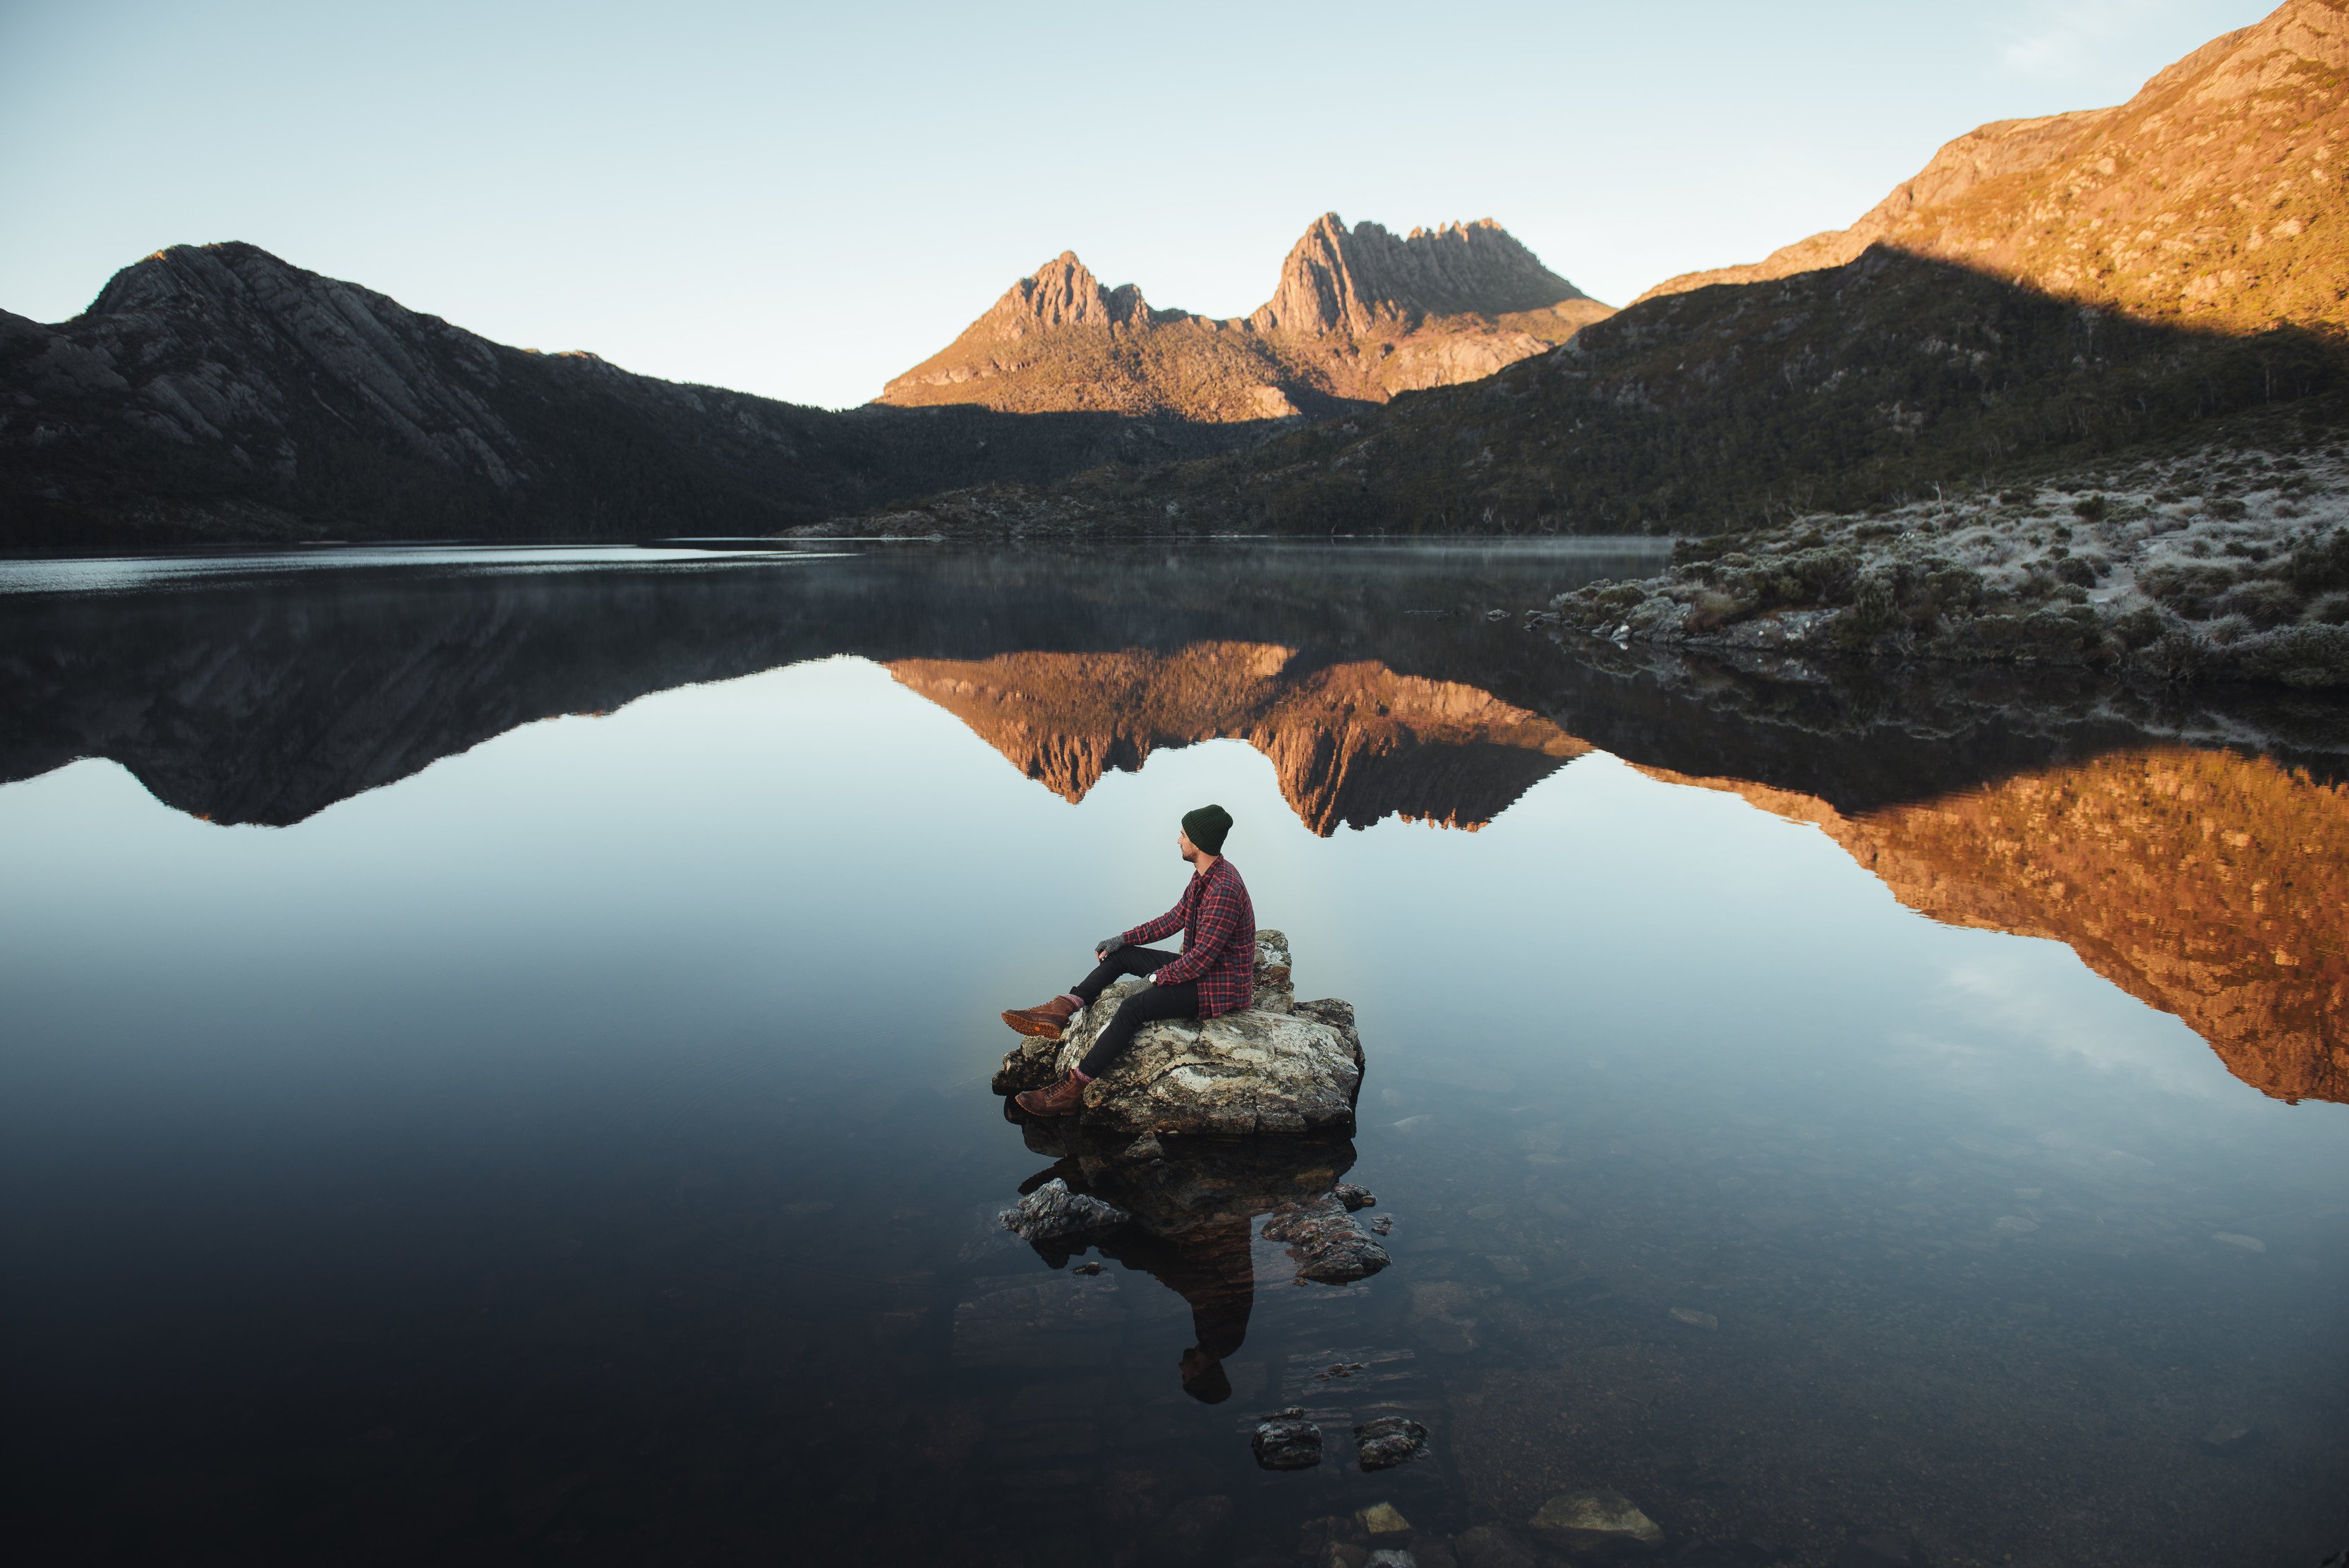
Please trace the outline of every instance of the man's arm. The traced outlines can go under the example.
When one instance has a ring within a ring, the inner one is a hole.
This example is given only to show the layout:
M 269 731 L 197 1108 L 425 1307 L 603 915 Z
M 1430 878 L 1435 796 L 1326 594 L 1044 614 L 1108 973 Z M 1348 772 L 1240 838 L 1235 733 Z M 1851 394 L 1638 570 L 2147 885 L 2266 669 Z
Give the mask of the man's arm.
M 1181 929 L 1185 923 L 1187 898 L 1165 914 L 1122 933 L 1123 940 L 1131 945 L 1142 945 L 1163 938 Z
M 1202 896 L 1193 939 L 1187 950 L 1173 961 L 1160 968 L 1153 977 L 1154 984 L 1169 985 L 1196 979 L 1216 961 L 1236 936 L 1240 916 L 1240 900 L 1219 883 L 1210 884 Z

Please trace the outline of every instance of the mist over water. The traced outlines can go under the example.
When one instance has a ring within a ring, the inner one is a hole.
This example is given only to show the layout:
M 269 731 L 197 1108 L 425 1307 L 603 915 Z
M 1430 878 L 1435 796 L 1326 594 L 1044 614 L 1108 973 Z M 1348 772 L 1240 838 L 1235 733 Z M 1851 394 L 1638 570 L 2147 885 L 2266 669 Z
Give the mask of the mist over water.
M 976 556 L 914 550 L 774 557 L 438 552 L 282 572 L 266 557 L 199 576 L 46 562 L 0 579 L 8 736 L 0 751 L 0 1257 L 10 1530 L 41 1561 L 1309 1563 L 1389 1548 L 1466 1564 L 1561 1493 L 1616 1491 L 1654 1520 L 1675 1563 L 2315 1563 L 2346 1529 L 2349 1075 L 2337 881 L 2349 831 L 2329 710 L 2255 714 L 2234 750 L 2122 695 L 1933 686 L 1875 706 L 1818 672 L 1678 674 L 1572 659 L 1516 626 L 1513 613 L 1642 559 L 1628 545 L 1564 551 L 1221 549 Z M 1072 1130 L 1009 1120 L 988 1081 L 1012 1039 L 996 1018 L 1078 979 L 1094 940 L 1174 901 L 1174 822 L 1219 801 L 1262 924 L 1288 934 L 1299 996 L 1350 1000 L 1369 1061 L 1351 1139 L 1170 1144 L 1163 1166 L 1134 1172 Z M 1263 1217 L 1342 1178 L 1374 1191 L 1394 1266 L 1352 1286 L 1303 1284 Z M 1046 1170 L 1111 1195 L 1151 1230 L 1072 1259 L 1025 1246 L 995 1218 Z M 1260 1414 L 1310 1409 L 1330 1444 L 1316 1469 L 1262 1471 L 1248 1445 Z M 1392 1411 L 1429 1428 L 1425 1459 L 1364 1473 L 1350 1427 Z M 1181 1359 L 1213 1337 L 1228 1398 L 1186 1390 Z

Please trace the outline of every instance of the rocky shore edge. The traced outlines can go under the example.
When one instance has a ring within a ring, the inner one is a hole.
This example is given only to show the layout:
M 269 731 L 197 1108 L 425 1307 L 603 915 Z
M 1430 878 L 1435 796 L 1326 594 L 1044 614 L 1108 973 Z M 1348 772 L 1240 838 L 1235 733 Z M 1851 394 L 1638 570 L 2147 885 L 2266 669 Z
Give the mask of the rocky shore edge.
M 1851 514 L 1807 514 L 1779 525 L 1680 540 L 1667 571 L 1644 580 L 1597 582 L 1562 594 L 1526 620 L 1558 636 L 1726 652 L 2054 666 L 2120 671 L 2168 683 L 2254 681 L 2313 691 L 2349 690 L 2349 450 L 2338 443 L 2322 450 L 2209 449 L 2015 487 Z

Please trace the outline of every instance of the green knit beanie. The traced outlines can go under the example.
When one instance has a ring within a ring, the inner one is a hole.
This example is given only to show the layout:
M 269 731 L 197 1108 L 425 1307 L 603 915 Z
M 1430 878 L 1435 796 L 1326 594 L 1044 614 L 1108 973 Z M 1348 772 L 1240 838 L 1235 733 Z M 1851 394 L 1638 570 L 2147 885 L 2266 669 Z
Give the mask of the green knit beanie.
M 1183 831 L 1196 847 L 1212 855 L 1219 854 L 1233 824 L 1233 818 L 1218 805 L 1209 805 L 1186 813 L 1181 819 Z

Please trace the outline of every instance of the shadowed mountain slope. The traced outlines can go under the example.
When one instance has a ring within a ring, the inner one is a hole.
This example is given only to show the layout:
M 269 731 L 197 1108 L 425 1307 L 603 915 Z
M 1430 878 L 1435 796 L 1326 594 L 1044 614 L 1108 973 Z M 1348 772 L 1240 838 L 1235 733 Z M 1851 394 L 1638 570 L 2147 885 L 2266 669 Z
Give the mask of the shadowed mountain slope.
M 973 403 L 1009 412 L 1106 410 L 1225 422 L 1340 411 L 1351 403 L 1381 403 L 1402 391 L 1479 379 L 1561 342 L 1610 311 L 1544 266 L 1536 255 L 1490 219 L 1396 237 L 1376 223 L 1348 227 L 1332 213 L 1314 222 L 1286 259 L 1272 299 L 1247 317 L 1222 320 L 1150 307 L 1133 284 L 1108 289 L 1069 252 L 1019 282 L 944 350 L 888 383 L 881 400 L 897 406 Z
M 544 355 L 496 344 L 359 286 L 308 273 L 247 244 L 171 247 L 117 274 L 85 314 L 54 327 L 0 312 L 0 545 L 207 538 L 595 538 L 767 533 L 976 479 L 1043 482 L 1095 464 L 1200 455 L 1254 438 L 1247 427 L 1210 431 L 1077 412 L 1016 418 L 978 409 L 822 410 L 631 374 L 588 354 Z

